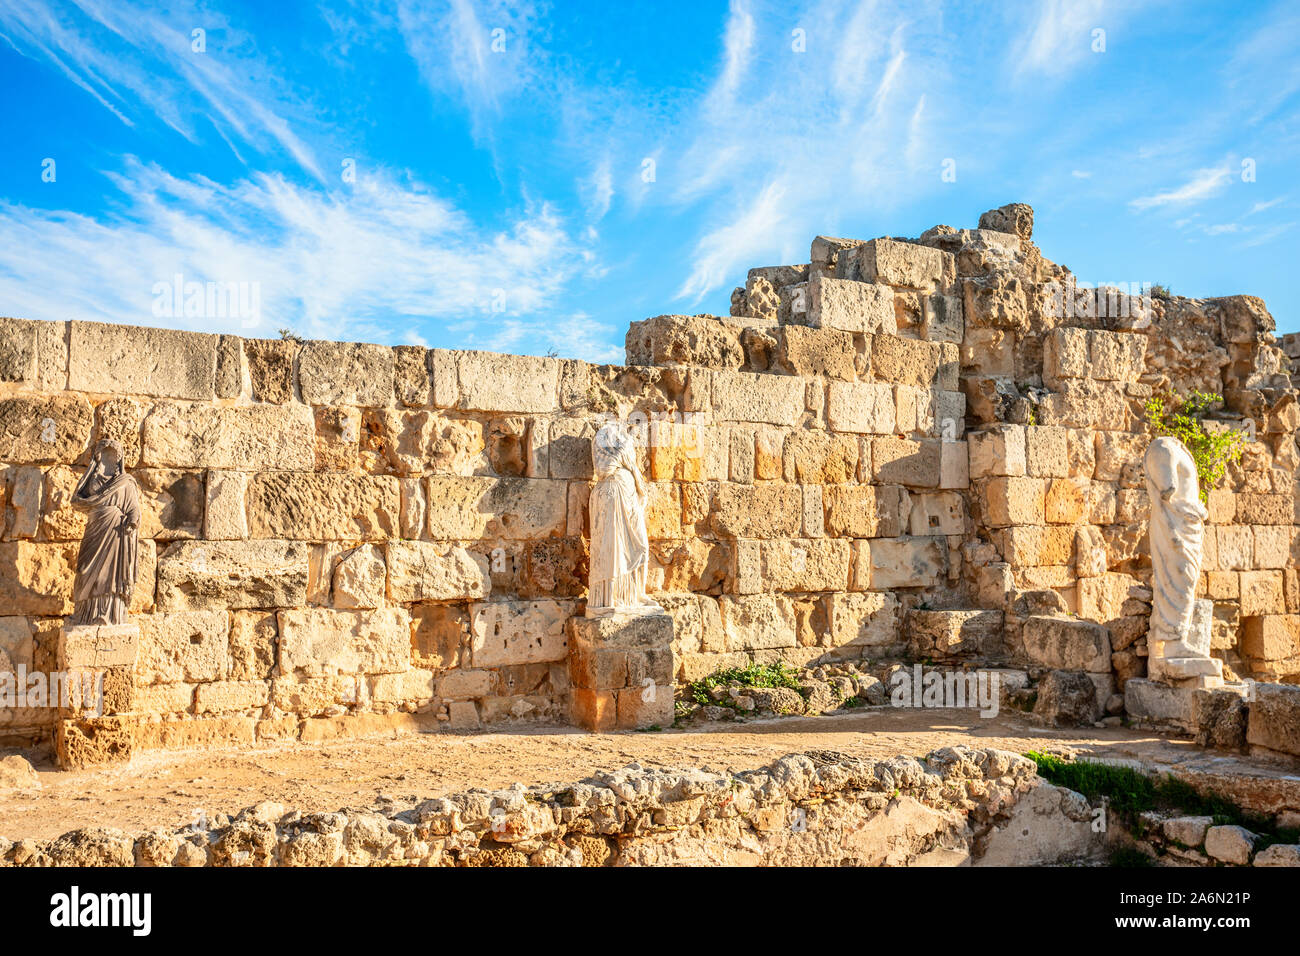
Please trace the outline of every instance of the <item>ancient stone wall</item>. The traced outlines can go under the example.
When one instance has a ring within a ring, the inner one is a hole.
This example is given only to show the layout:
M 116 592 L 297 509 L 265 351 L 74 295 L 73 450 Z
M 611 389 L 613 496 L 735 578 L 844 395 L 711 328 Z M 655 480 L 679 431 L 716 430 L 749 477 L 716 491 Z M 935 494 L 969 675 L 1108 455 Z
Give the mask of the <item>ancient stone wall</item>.
M 1201 300 L 1086 295 L 1031 242 L 1032 210 L 1018 205 L 986 213 L 975 231 L 936 227 L 916 240 L 814 240 L 809 264 L 753 269 L 729 316 L 656 316 L 629 328 L 626 366 L 416 347 L 256 339 L 87 323 L 0 319 L 0 668 L 51 671 L 83 520 L 68 500 L 95 439 L 118 438 L 145 502 L 139 585 L 132 610 L 143 631 L 133 684 L 114 698 L 119 731 L 141 748 L 320 737 L 392 726 L 470 728 L 512 720 L 568 720 L 574 706 L 565 622 L 583 609 L 591 436 L 608 414 L 629 415 L 640 432 L 652 555 L 650 588 L 675 618 L 675 678 L 684 681 L 752 660 L 805 664 L 864 657 L 996 661 L 1094 674 L 1100 707 L 1143 668 L 1147 614 L 1142 402 L 1160 387 L 1213 389 L 1227 398 L 1220 427 L 1251 430 L 1245 458 L 1211 496 L 1203 591 L 1215 604 L 1215 651 L 1236 675 L 1293 680 L 1300 671 L 1294 438 L 1300 412 L 1264 303 L 1246 296 Z M 0 709 L 0 737 L 48 736 L 55 711 Z M 639 694 L 640 674 L 628 663 L 624 684 Z

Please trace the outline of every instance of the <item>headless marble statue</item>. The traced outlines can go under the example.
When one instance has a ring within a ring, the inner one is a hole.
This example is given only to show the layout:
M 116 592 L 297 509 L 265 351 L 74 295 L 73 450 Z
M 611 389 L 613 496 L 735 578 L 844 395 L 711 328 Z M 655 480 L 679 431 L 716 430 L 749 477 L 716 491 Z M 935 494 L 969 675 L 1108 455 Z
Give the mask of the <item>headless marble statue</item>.
M 1221 677 L 1221 662 L 1209 657 L 1210 619 L 1204 608 L 1198 608 L 1195 592 L 1201 568 L 1205 518 L 1209 515 L 1199 498 L 1199 485 L 1195 463 L 1182 443 L 1172 437 L 1158 437 L 1150 443 L 1143 462 L 1151 511 L 1149 529 L 1153 601 L 1148 639 L 1150 676 L 1154 679 L 1173 680 Z
M 138 485 L 124 470 L 122 446 L 114 440 L 103 440 L 96 445 L 89 467 L 76 488 L 72 498 L 72 506 L 89 513 L 78 555 L 73 597 L 75 608 L 68 626 L 125 624 L 137 574 L 138 530 L 141 517 Z
M 635 439 L 620 422 L 611 422 L 600 428 L 593 442 L 593 464 L 597 482 L 590 495 L 591 545 L 589 588 L 586 617 L 599 617 L 617 613 L 641 614 L 662 612 L 662 608 L 645 594 L 649 552 L 645 520 L 645 488 L 637 465 Z

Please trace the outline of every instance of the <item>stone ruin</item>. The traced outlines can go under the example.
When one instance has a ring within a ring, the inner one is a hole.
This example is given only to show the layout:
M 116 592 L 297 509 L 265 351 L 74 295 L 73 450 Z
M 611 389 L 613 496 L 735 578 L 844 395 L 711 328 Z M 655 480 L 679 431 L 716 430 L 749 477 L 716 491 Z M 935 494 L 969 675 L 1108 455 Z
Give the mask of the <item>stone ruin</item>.
M 1020 675 L 1047 720 L 1147 720 L 1225 746 L 1300 755 L 1300 512 L 1296 503 L 1298 394 L 1264 302 L 1244 294 L 1204 300 L 1082 288 L 1032 242 L 1033 210 L 1019 203 L 985 213 L 974 230 L 937 226 L 915 239 L 813 239 L 809 263 L 752 269 L 728 316 L 662 315 L 630 325 L 625 366 L 495 353 L 216 335 L 71 321 L 0 320 L 0 673 L 97 672 L 103 686 L 94 705 L 0 707 L 0 745 L 51 742 L 65 767 L 125 759 L 142 750 L 328 738 L 393 729 L 464 731 L 521 721 L 570 722 L 592 729 L 665 726 L 674 720 L 672 687 L 748 662 L 995 668 Z M 1245 453 L 1210 495 L 1198 594 L 1226 685 L 1150 681 L 1146 667 L 1149 588 L 1144 402 L 1160 390 L 1222 394 L 1210 427 L 1243 431 Z M 672 631 L 581 624 L 586 592 L 593 435 L 614 415 L 637 432 L 651 554 L 647 590 L 671 615 Z M 86 519 L 70 500 L 93 446 L 116 439 L 141 493 L 139 564 L 128 635 L 66 640 L 77 547 Z

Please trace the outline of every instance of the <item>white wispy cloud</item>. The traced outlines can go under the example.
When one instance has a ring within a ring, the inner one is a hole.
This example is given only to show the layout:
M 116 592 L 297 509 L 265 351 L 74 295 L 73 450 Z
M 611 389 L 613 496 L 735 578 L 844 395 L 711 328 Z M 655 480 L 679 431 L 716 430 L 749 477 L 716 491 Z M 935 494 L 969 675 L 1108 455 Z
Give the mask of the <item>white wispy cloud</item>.
M 1218 194 L 1228 185 L 1232 174 L 1230 169 L 1226 165 L 1198 170 L 1186 183 L 1176 188 L 1133 199 L 1129 204 L 1132 208 L 1140 210 L 1164 206 L 1184 205 L 1202 201 Z
M 1115 12 L 1102 0 L 1046 0 L 1036 6 L 1038 16 L 1012 48 L 1013 73 L 1020 75 L 1035 73 L 1061 74 L 1076 66 L 1087 56 L 1092 55 L 1093 30 L 1114 28 Z
M 512 322 L 519 316 L 543 316 L 556 307 L 567 284 L 587 269 L 586 249 L 546 203 L 522 211 L 505 230 L 492 232 L 478 227 L 461 211 L 420 184 L 382 173 L 359 178 L 352 193 L 338 194 L 296 184 L 277 174 L 261 174 L 226 186 L 200 178 L 177 179 L 156 166 L 133 161 L 111 178 L 119 193 L 120 213 L 100 218 L 0 203 L 0 231 L 10 239 L 0 246 L 0 297 L 7 314 L 46 319 L 81 318 L 132 324 L 164 324 L 208 331 L 229 330 L 247 335 L 270 334 L 284 325 L 310 337 L 399 341 L 414 320 L 436 325 L 469 320 L 487 325 Z M 171 281 L 178 272 L 188 281 L 258 283 L 262 314 L 255 324 L 207 318 L 156 318 L 152 313 L 155 283 Z
M 324 176 L 313 150 L 294 127 L 311 113 L 311 104 L 289 92 L 266 67 L 266 60 L 248 35 L 234 28 L 223 16 L 183 0 L 163 14 L 139 4 L 106 3 L 95 0 L 9 0 L 0 6 L 0 32 L 20 54 L 51 64 L 126 124 L 134 127 L 148 112 L 192 143 L 201 143 L 205 119 L 242 159 L 239 145 L 264 153 L 279 148 L 318 180 Z M 204 30 L 204 51 L 195 51 L 192 30 Z

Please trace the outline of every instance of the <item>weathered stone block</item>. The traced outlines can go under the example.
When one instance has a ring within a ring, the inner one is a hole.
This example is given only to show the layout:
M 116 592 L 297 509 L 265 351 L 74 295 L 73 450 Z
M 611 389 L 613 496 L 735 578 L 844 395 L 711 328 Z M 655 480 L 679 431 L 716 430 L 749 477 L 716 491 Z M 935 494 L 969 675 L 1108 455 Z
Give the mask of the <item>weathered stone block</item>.
M 717 421 L 751 422 L 787 426 L 797 425 L 803 416 L 805 407 L 805 385 L 801 379 L 788 376 L 731 371 L 714 372 L 713 401 L 714 416 Z
M 737 542 L 736 551 L 737 568 L 735 588 L 737 592 L 749 594 L 764 591 L 842 591 L 848 586 L 851 558 L 849 541 L 841 539 L 821 539 L 797 538 L 777 541 L 742 540 Z
M 196 689 L 194 707 L 196 714 L 240 712 L 259 709 L 269 703 L 270 685 L 263 681 L 219 681 L 210 683 L 200 683 Z
M 783 595 L 767 593 L 738 596 L 722 595 L 719 599 L 719 608 L 727 651 L 750 651 L 764 649 L 793 647 L 797 645 L 795 614 L 791 601 Z
M 82 668 L 104 668 L 135 665 L 142 631 L 136 622 L 119 625 L 61 627 L 58 634 L 57 663 L 60 670 Z M 24 663 L 29 669 L 34 665 L 29 651 L 25 661 L 10 654 L 12 664 Z
M 524 540 L 562 535 L 565 529 L 568 483 L 560 480 L 518 478 L 450 477 L 437 476 L 427 479 L 428 536 L 437 540 L 473 540 L 496 537 L 514 540 Z
M 952 260 L 951 254 L 926 246 L 881 238 L 868 241 L 846 254 L 841 254 L 840 261 L 842 266 L 846 255 L 851 256 L 854 268 L 853 278 L 896 286 L 925 289 L 933 289 L 944 284 L 945 258 Z
M 967 434 L 966 440 L 969 447 L 970 465 L 969 472 L 972 479 L 999 476 L 1019 477 L 1027 474 L 1027 464 L 1025 430 L 1023 426 L 1011 425 L 997 425 L 987 429 Z
M 78 545 L 43 543 L 21 540 L 0 543 L 0 606 L 6 615 L 65 615 L 71 613 L 73 606 L 71 601 Z
M 983 495 L 982 503 L 984 523 L 990 528 L 1002 528 L 1014 525 L 1036 525 L 1044 523 L 1046 510 L 1046 479 L 1035 477 L 997 477 L 985 480 L 982 487 Z
M 720 538 L 788 538 L 798 533 L 802 522 L 802 497 L 798 486 L 778 484 L 742 485 L 731 483 L 719 483 L 713 492 L 709 514 L 709 528 Z
M 896 411 L 894 391 L 892 385 L 880 383 L 865 383 L 831 382 L 828 391 L 828 421 L 833 431 L 873 434 L 891 434 L 895 433 Z
M 630 324 L 625 340 L 627 364 L 635 366 L 656 366 L 679 365 L 736 370 L 743 367 L 746 360 L 739 336 L 739 327 L 712 316 L 661 315 Z
M 332 586 L 333 605 L 338 608 L 350 609 L 378 607 L 385 603 L 386 568 L 383 551 L 373 545 L 365 544 L 342 555 L 334 568 Z
M 564 623 L 573 612 L 572 603 L 546 600 L 476 603 L 470 606 L 471 658 L 474 667 L 497 667 L 506 665 L 563 660 L 567 657 L 567 638 Z
M 1283 574 L 1279 571 L 1269 571 L 1243 571 L 1240 575 L 1240 603 L 1241 615 L 1246 618 L 1263 615 L 1277 615 L 1285 613 L 1286 609 L 1283 587 Z
M 871 442 L 872 467 L 875 481 L 917 488 L 936 488 L 940 483 L 941 459 L 941 442 L 937 440 L 927 440 L 915 441 L 891 436 L 874 437 Z
M 80 396 L 57 395 L 46 397 L 16 397 L 0 399 L 0 461 L 33 463 L 55 461 L 69 463 L 76 461 L 89 444 L 94 418 L 92 407 Z
M 871 337 L 871 369 L 875 381 L 929 388 L 934 385 L 941 358 L 941 350 L 937 343 L 907 339 L 895 335 L 879 334 Z
M 213 608 L 227 609 L 294 607 L 307 603 L 309 546 L 295 541 L 258 540 L 230 542 L 184 541 L 167 546 L 158 559 L 158 608 L 165 611 Z
M 136 674 L 137 683 L 143 684 L 211 681 L 225 679 L 228 655 L 229 615 L 223 610 L 152 614 L 139 617 L 140 637 Z
M 466 410 L 517 413 L 552 413 L 559 409 L 558 391 L 560 362 L 552 358 L 510 355 L 478 351 L 435 352 L 430 353 L 434 356 L 435 401 L 439 406 L 454 407 Z M 448 386 L 453 380 L 452 374 L 438 374 L 448 358 L 454 365 L 455 391 L 448 395 Z
M 268 473 L 254 476 L 248 487 L 249 537 L 320 541 L 327 540 L 374 540 L 397 536 L 399 527 L 400 493 L 396 477 L 336 474 Z
M 864 655 L 873 650 L 898 646 L 901 642 L 899 604 L 895 595 L 885 592 L 842 592 L 829 595 L 828 610 L 830 642 L 835 648 L 860 648 Z
M 405 608 L 385 608 L 369 610 L 336 610 L 320 608 L 295 608 L 280 611 L 278 617 L 280 635 L 279 668 L 283 675 L 298 671 L 309 677 L 336 674 L 372 674 L 405 672 L 411 665 L 411 616 Z
M 310 410 L 300 405 L 260 405 L 221 407 L 159 403 L 146 415 L 143 425 L 142 462 L 145 466 L 246 471 L 311 471 L 315 465 L 315 422 Z
M 944 537 L 920 537 L 916 538 L 862 540 L 857 543 L 858 551 L 856 559 L 859 583 L 875 591 L 901 587 L 923 587 L 936 585 L 947 574 L 947 545 Z M 868 581 L 862 582 L 862 571 L 869 567 Z
M 837 329 L 854 333 L 875 333 L 896 334 L 897 330 L 893 291 L 888 285 L 817 276 L 808 285 L 809 306 L 808 323 L 811 327 Z
M 393 347 L 394 367 L 394 387 L 397 401 L 404 406 L 417 408 L 432 404 L 432 382 L 427 355 L 428 350 L 423 347 L 403 345 Z
M 390 541 L 387 548 L 388 595 L 391 600 L 401 603 L 424 601 L 480 600 L 490 595 L 492 586 L 488 558 L 461 547 L 424 542 Z
M 1096 673 L 1109 673 L 1111 651 L 1109 637 L 1105 628 L 1092 622 L 1061 617 L 1033 616 L 1026 620 L 1022 633 L 1026 657 L 1034 664 L 1055 669 L 1080 670 Z
M 800 429 L 792 432 L 786 437 L 783 452 L 783 474 L 787 482 L 804 484 L 835 485 L 851 481 L 856 473 L 859 456 L 859 441 L 855 436 L 834 434 L 816 430 Z
M 1255 686 L 1255 696 L 1249 707 L 1247 742 L 1253 747 L 1264 747 L 1271 751 L 1300 756 L 1300 686 L 1261 683 Z
M 856 380 L 854 339 L 852 333 L 834 328 L 815 328 L 799 325 L 780 326 L 778 333 L 779 352 L 778 363 L 781 368 L 793 375 L 805 377 L 822 377 L 847 381 Z
M 69 388 L 75 391 L 140 395 L 201 401 L 213 400 L 219 337 L 215 335 L 175 330 L 105 324 L 72 320 L 69 332 Z
M 940 489 L 966 489 L 970 486 L 968 445 L 966 441 L 951 441 L 945 440 L 941 442 L 940 461 Z
M 242 472 L 222 471 L 208 471 L 206 486 L 206 499 L 203 524 L 203 536 L 209 540 L 236 540 L 248 538 L 249 530 L 246 510 L 248 475 Z
M 905 622 L 905 634 L 911 654 L 916 658 L 991 656 L 1002 653 L 1003 613 L 996 610 L 914 610 L 908 612 Z
M 366 407 L 385 407 L 393 402 L 395 359 L 391 348 L 374 344 L 310 341 L 302 344 L 298 359 L 298 378 L 303 401 L 311 405 L 346 405 Z
M 825 510 L 825 531 L 833 537 L 869 538 L 898 536 L 907 528 L 910 514 L 910 497 L 899 488 L 868 485 L 836 485 L 823 488 L 823 502 Z

